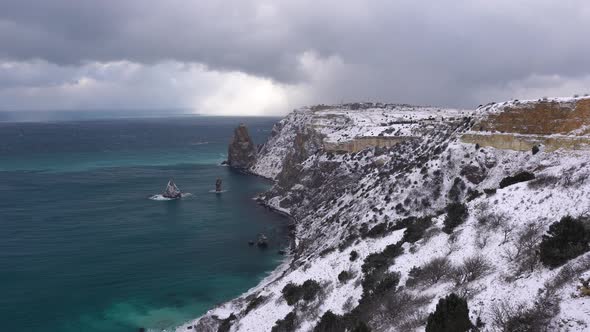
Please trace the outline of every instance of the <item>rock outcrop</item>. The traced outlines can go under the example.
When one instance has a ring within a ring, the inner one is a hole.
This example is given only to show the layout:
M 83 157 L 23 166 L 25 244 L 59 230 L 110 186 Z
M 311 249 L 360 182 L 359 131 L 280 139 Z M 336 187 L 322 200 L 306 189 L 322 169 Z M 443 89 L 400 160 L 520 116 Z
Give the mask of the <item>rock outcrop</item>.
M 241 124 L 236 128 L 235 128 L 233 137 L 228 149 L 228 163 L 230 167 L 242 170 L 247 170 L 256 162 L 256 148 L 254 143 L 248 132 L 247 125 Z

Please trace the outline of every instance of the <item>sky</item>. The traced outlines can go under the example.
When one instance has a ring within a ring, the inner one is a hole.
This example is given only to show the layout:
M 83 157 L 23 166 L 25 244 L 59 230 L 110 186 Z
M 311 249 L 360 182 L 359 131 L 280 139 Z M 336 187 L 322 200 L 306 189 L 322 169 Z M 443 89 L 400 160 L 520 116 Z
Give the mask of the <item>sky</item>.
M 225 115 L 282 115 L 301 105 L 363 101 L 387 102 L 465 108 L 471 109 L 488 102 L 590 93 L 590 2 L 586 0 L 442 0 L 438 1 L 408 0 L 126 0 L 0 0 L 0 111 L 38 110 L 102 110 L 185 109 L 195 113 Z

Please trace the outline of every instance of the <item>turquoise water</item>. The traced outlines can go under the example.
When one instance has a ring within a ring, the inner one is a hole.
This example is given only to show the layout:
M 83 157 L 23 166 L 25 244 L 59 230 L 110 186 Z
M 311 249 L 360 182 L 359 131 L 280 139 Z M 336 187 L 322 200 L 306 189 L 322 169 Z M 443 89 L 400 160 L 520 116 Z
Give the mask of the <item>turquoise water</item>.
M 263 142 L 276 118 L 227 118 L 186 117 L 163 119 L 134 119 L 47 123 L 0 123 L 0 331 L 136 331 L 140 327 L 159 329 L 169 328 L 200 315 L 213 306 L 238 295 L 252 287 L 281 262 L 277 250 L 288 245 L 286 219 L 255 204 L 251 198 L 271 185 L 262 179 L 237 173 L 217 164 L 224 159 L 233 127 L 241 121 L 247 122 L 256 142 Z M 147 197 L 161 192 L 169 178 L 173 178 L 180 189 L 193 195 L 178 201 L 154 201 Z M 261 250 L 246 244 L 263 231 L 271 241 L 269 250 Z M 222 177 L 227 191 L 221 195 L 211 194 L 216 177 Z

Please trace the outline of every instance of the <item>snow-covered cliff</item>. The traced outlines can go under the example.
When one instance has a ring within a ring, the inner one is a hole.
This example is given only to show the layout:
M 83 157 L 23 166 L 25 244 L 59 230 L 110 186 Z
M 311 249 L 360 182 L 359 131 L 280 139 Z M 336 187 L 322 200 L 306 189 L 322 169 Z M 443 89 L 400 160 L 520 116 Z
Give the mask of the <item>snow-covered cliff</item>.
M 576 116 L 584 113 L 588 99 L 579 98 L 570 100 L 513 102 L 483 106 L 474 111 L 453 110 L 385 104 L 353 104 L 304 108 L 295 111 L 277 124 L 250 171 L 276 181 L 275 186 L 261 197 L 267 204 L 290 214 L 296 221 L 295 248 L 281 266 L 258 285 L 239 298 L 211 310 L 203 317 L 179 327 L 178 331 L 275 331 L 330 331 L 326 326 L 344 330 L 403 331 L 424 330 L 428 314 L 434 311 L 438 300 L 453 292 L 468 301 L 471 321 L 482 331 L 501 331 L 518 322 L 531 330 L 590 331 L 590 297 L 581 295 L 579 278 L 590 278 L 590 252 L 580 255 L 552 270 L 539 260 L 539 244 L 548 227 L 565 216 L 584 217 L 590 210 L 590 153 L 583 144 L 550 145 L 551 139 L 586 139 L 586 118 Z M 526 110 L 547 114 L 557 105 L 565 115 L 576 113 L 559 131 L 543 125 Z M 524 172 L 535 179 L 514 183 L 503 179 Z M 500 133 L 512 141 L 509 145 L 487 138 Z M 545 131 L 528 132 L 535 125 Z

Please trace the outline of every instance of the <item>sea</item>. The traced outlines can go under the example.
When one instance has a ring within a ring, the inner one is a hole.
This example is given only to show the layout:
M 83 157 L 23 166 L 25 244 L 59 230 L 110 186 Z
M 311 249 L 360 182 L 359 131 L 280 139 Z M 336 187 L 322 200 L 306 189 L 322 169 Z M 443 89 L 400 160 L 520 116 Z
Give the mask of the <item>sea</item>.
M 34 116 L 23 122 L 11 122 L 11 117 L 0 123 L 0 331 L 87 332 L 135 332 L 142 328 L 151 331 L 171 330 L 183 322 L 196 318 L 216 305 L 240 295 L 259 282 L 285 259 L 277 252 L 289 245 L 288 219 L 257 204 L 252 198 L 272 185 L 268 180 L 240 173 L 220 165 L 227 155 L 227 147 L 235 127 L 242 122 L 247 124 L 255 143 L 263 143 L 278 118 L 244 117 L 170 116 L 37 121 Z M 191 193 L 179 200 L 168 201 L 154 200 L 153 196 L 163 192 L 169 179 L 173 179 L 182 192 Z M 266 250 L 248 244 L 263 232 L 270 240 Z M 223 194 L 213 193 L 216 178 L 223 178 Z

